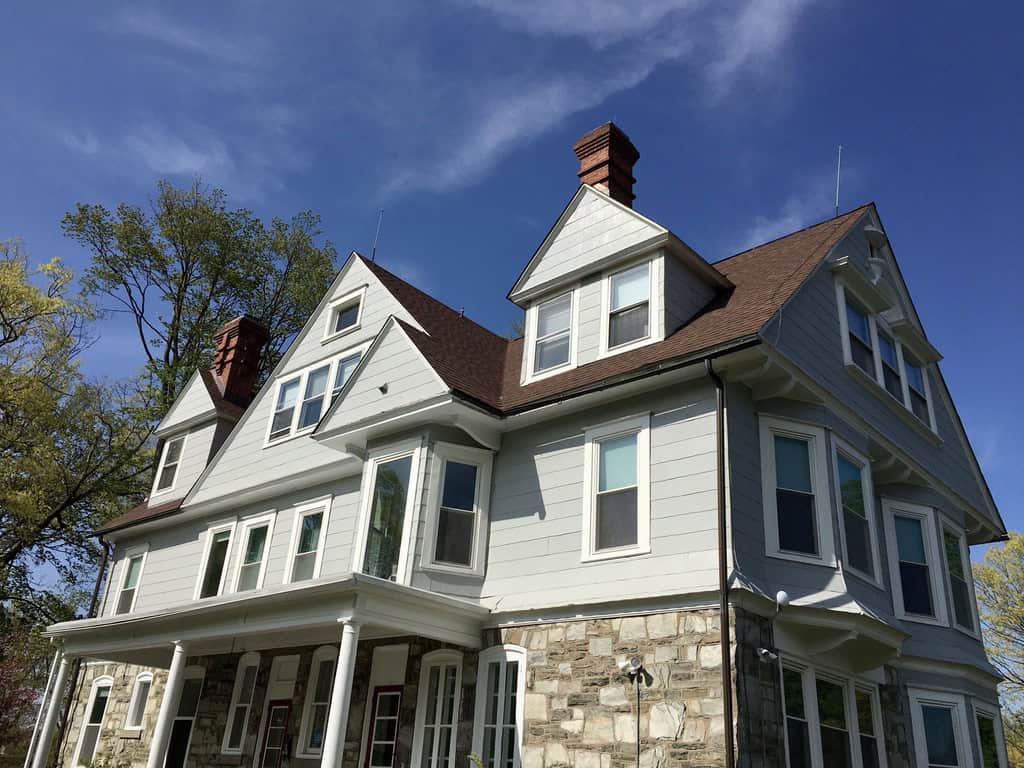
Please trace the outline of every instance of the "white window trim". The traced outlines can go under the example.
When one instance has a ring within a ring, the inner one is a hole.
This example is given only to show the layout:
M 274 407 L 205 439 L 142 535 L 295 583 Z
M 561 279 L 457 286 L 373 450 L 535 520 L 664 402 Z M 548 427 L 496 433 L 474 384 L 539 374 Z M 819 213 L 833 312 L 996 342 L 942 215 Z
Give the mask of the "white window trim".
M 662 307 L 663 265 L 663 256 L 660 251 L 626 264 L 619 265 L 603 273 L 601 283 L 601 305 L 599 350 L 598 359 L 605 358 L 664 340 L 664 320 Z M 649 336 L 635 341 L 609 348 L 609 319 L 611 300 L 611 278 L 615 275 L 641 265 L 646 262 L 649 264 L 648 274 L 649 280 Z
M 99 748 L 104 725 L 109 716 L 114 678 L 108 675 L 104 675 L 95 679 L 92 683 L 88 699 L 79 730 L 77 743 L 71 765 L 78 766 L 86 727 L 89 717 L 94 705 L 96 696 L 99 689 L 104 687 L 109 688 L 107 702 L 104 711 L 103 717 L 100 722 L 93 754 L 90 758 L 90 763 L 94 760 Z
M 508 662 L 514 660 L 518 662 L 515 724 L 518 741 L 516 745 L 512 768 L 520 768 L 522 761 L 522 741 L 524 733 L 525 691 L 525 682 L 527 655 L 526 649 L 516 645 L 504 644 L 489 648 L 481 652 L 478 658 L 472 748 L 474 754 L 483 755 L 483 744 L 486 700 L 487 666 L 494 661 Z
M 525 324 L 526 328 L 524 348 L 525 361 L 523 383 L 527 384 L 560 374 L 577 367 L 577 357 L 579 326 L 578 312 L 581 287 L 577 285 L 569 289 L 554 293 L 532 303 L 527 310 Z M 569 360 L 564 364 L 536 372 L 534 372 L 539 306 L 567 295 L 571 295 L 569 344 Z
M 943 518 L 940 522 L 940 528 L 942 561 L 945 574 L 946 588 L 950 611 L 950 625 L 955 629 L 975 639 L 981 640 L 974 582 L 969 550 L 965 533 L 961 527 Z M 952 587 L 952 576 L 949 564 L 946 559 L 946 552 L 944 538 L 946 532 L 953 534 L 958 540 L 970 604 L 969 608 L 971 615 L 971 627 L 963 627 L 957 622 Z
M 811 756 L 812 768 L 825 768 L 822 751 L 820 714 L 818 710 L 818 703 L 816 682 L 819 677 L 843 688 L 847 731 L 850 743 L 852 768 L 861 768 L 863 763 L 859 743 L 860 733 L 856 707 L 856 692 L 860 690 L 870 694 L 875 743 L 877 750 L 879 768 L 886 768 L 887 764 L 879 690 L 875 683 L 843 673 L 835 673 L 787 655 L 779 666 L 778 679 L 782 692 L 782 673 L 785 668 L 800 673 Z M 787 764 L 790 748 L 786 724 L 785 703 L 783 694 L 782 706 L 783 726 L 782 730 Z
M 196 679 L 201 681 L 196 713 L 191 716 L 178 716 L 176 712 L 171 721 L 173 727 L 174 722 L 190 720 L 189 738 L 185 748 L 185 754 L 188 755 L 191 745 L 191 741 L 195 734 L 195 722 L 198 716 L 198 712 L 202 705 L 202 699 L 205 689 L 205 667 L 196 665 L 186 667 L 183 673 L 183 680 Z
M 233 593 L 238 592 L 242 566 L 248 537 L 251 530 L 264 525 L 268 528 L 264 551 L 256 586 L 251 592 L 259 591 L 263 586 L 269 562 L 269 557 L 277 515 L 276 509 L 256 517 L 241 520 L 241 528 L 239 536 L 239 545 L 235 560 L 235 566 L 231 589 Z
M 925 705 L 932 705 L 951 709 L 953 713 L 953 726 L 956 731 L 956 742 L 959 768 L 974 768 L 971 731 L 968 727 L 966 701 L 963 695 L 916 688 L 908 688 L 908 694 L 910 699 L 913 742 L 917 768 L 928 768 L 927 747 L 921 707 Z
M 311 660 L 298 735 L 298 742 L 295 752 L 296 758 L 315 758 L 321 756 L 323 750 L 307 749 L 307 745 L 311 720 L 311 711 L 316 688 L 319 682 L 319 669 L 322 662 L 329 659 L 335 663 L 335 672 L 338 661 L 339 648 L 335 646 L 325 645 L 317 648 L 314 652 Z M 331 696 L 333 696 L 333 677 L 331 683 Z
M 134 612 L 137 603 L 148 556 L 149 547 L 148 543 L 127 549 L 121 559 L 122 570 L 119 576 L 119 586 L 116 593 L 113 608 L 114 615 L 128 615 Z M 127 566 L 131 559 L 141 555 L 141 560 L 137 582 L 131 605 L 126 613 L 117 614 L 121 594 L 125 588 L 124 584 L 128 573 Z
M 833 504 L 829 480 L 829 464 L 825 430 L 821 427 L 764 415 L 760 415 L 759 422 L 762 486 L 766 550 L 766 556 L 775 558 L 835 568 L 836 563 L 832 508 Z M 815 502 L 815 512 L 818 536 L 819 556 L 815 556 L 781 550 L 779 546 L 778 515 L 776 495 L 776 468 L 774 452 L 774 438 L 775 434 L 810 441 L 808 455 L 812 462 L 811 473 Z
M 333 495 L 329 495 L 294 505 L 292 527 L 282 583 L 287 584 L 292 583 L 292 574 L 302 520 L 308 515 L 322 512 L 320 535 L 318 539 L 317 548 L 312 577 L 308 581 L 314 581 L 320 577 L 321 570 L 333 500 Z
M 256 666 L 257 670 L 256 675 L 258 679 L 261 657 L 258 652 L 247 652 L 241 656 L 236 667 L 236 671 L 224 734 L 222 738 L 221 753 L 237 755 L 242 753 L 245 747 L 245 740 L 247 729 L 243 729 L 241 742 L 238 748 L 231 748 L 228 743 L 232 731 L 235 708 L 241 704 L 241 688 L 244 682 L 244 671 L 247 667 Z M 246 712 L 246 720 L 248 721 L 252 713 L 252 704 L 255 693 L 256 685 L 254 680 L 253 690 L 250 695 Z
M 406 456 L 411 456 L 412 460 L 403 526 L 402 543 L 396 583 L 408 585 L 412 575 L 414 536 L 422 503 L 422 478 L 425 441 L 421 438 L 404 441 L 370 452 L 364 464 L 361 486 L 360 508 L 357 541 L 353 549 L 352 572 L 362 573 L 371 512 L 371 508 L 377 465 Z
M 1005 739 L 1002 727 L 1001 714 L 1001 709 L 998 704 L 994 704 L 976 699 L 973 701 L 974 715 L 975 737 L 978 747 L 978 755 L 983 765 L 983 755 L 981 751 L 981 737 L 978 722 L 979 715 L 994 720 L 994 724 L 999 768 L 1008 768 L 1008 758 Z
M 489 508 L 493 455 L 492 451 L 436 441 L 433 446 L 429 484 L 430 493 L 423 542 L 424 549 L 420 554 L 420 569 L 483 577 L 486 557 L 485 545 L 489 519 Z M 448 461 L 477 466 L 477 473 L 474 503 L 475 525 L 472 546 L 471 564 L 467 566 L 435 561 L 436 546 L 443 486 L 443 469 Z
M 193 600 L 207 599 L 224 595 L 232 554 L 232 550 L 235 544 L 235 535 L 236 519 L 209 526 L 206 531 L 202 557 L 194 589 Z M 224 564 L 216 594 L 205 598 L 200 597 L 202 585 L 209 562 L 214 536 L 228 530 L 229 536 L 227 549 L 225 556 Z
M 328 343 L 361 328 L 365 307 L 365 296 L 367 285 L 363 286 L 330 301 L 322 343 Z M 339 311 L 352 305 L 358 300 L 358 310 L 356 323 L 340 331 L 335 331 L 334 327 Z
M 463 656 L 460 652 L 450 649 L 441 649 L 422 655 L 421 668 L 412 752 L 412 768 L 422 768 L 422 750 L 425 727 L 425 720 L 428 704 L 430 670 L 434 667 L 452 665 L 456 665 L 455 691 L 453 705 L 454 717 L 448 759 L 451 765 L 456 765 L 456 750 L 458 730 L 461 718 Z
M 591 562 L 647 554 L 651 553 L 651 494 L 650 469 L 651 465 L 650 426 L 651 417 L 649 412 L 641 415 L 628 417 L 585 430 L 583 494 L 584 513 L 581 534 L 581 562 Z M 597 514 L 596 495 L 598 487 L 599 451 L 596 447 L 598 442 L 613 437 L 632 433 L 637 434 L 637 542 L 636 546 L 595 551 Z
M 934 508 L 883 497 L 882 506 L 894 607 L 897 618 L 912 622 L 942 626 L 949 626 L 946 601 L 947 592 L 943 573 L 945 560 L 942 554 L 937 537 L 938 533 L 936 514 Z M 922 522 L 922 533 L 927 554 L 929 558 L 929 579 L 932 592 L 932 601 L 936 614 L 934 618 L 915 614 L 908 614 L 904 609 L 894 518 L 897 514 L 919 518 Z
M 838 526 L 842 549 L 844 567 L 851 572 L 863 578 L 878 587 L 884 588 L 881 572 L 873 484 L 870 459 L 833 434 L 832 439 L 832 472 L 835 479 L 835 500 Z M 840 454 L 850 462 L 859 465 L 869 532 L 869 546 L 871 551 L 873 572 L 867 573 L 851 565 L 849 558 L 845 530 L 845 522 L 840 483 L 839 462 Z
M 181 465 L 185 457 L 185 452 L 187 448 L 189 432 L 168 438 L 164 442 L 161 451 L 161 456 L 154 479 L 150 496 L 152 497 L 165 495 L 175 490 L 180 475 Z M 165 463 L 169 446 L 173 442 L 181 440 L 181 449 L 172 482 L 167 488 L 161 489 L 157 488 Z
M 136 676 L 125 716 L 125 720 L 122 729 L 128 731 L 142 731 L 145 720 L 145 706 L 148 701 L 149 696 L 152 692 L 153 674 L 149 672 L 142 672 Z M 143 710 L 140 716 L 140 722 L 135 726 L 129 720 L 138 701 L 140 684 L 147 681 L 151 685 L 147 693 L 147 701 L 143 703 Z
M 318 423 L 299 429 L 298 424 L 309 373 L 326 366 L 328 370 L 327 381 L 321 413 L 321 421 L 333 402 L 332 394 L 338 363 L 356 353 L 360 354 L 360 363 L 367 350 L 373 343 L 372 339 L 348 348 L 327 358 L 321 359 L 304 367 L 280 376 L 275 380 L 269 408 L 263 448 L 274 446 L 311 433 L 316 429 Z M 271 437 L 274 417 L 282 386 L 295 380 L 299 382 L 298 391 L 288 432 L 276 437 Z

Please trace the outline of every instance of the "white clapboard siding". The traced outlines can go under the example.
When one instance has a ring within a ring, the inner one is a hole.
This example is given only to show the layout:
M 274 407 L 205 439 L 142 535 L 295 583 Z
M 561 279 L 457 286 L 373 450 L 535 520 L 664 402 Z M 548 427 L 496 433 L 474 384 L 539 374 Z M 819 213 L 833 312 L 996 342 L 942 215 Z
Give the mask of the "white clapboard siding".
M 212 411 L 214 406 L 207 388 L 199 372 L 195 371 L 159 425 L 158 432 L 164 433 L 178 424 L 182 424 Z

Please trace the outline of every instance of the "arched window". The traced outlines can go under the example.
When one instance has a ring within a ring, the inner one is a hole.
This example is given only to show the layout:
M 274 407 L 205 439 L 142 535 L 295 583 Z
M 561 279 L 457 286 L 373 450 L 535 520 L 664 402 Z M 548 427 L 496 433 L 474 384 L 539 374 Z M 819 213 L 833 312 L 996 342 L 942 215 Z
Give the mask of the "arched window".
M 322 752 L 323 742 L 326 728 L 338 652 L 337 646 L 322 646 L 314 651 L 309 672 L 300 730 L 298 755 L 305 757 L 319 756 Z
M 195 719 L 199 708 L 206 669 L 200 666 L 190 666 L 185 668 L 183 683 L 177 711 L 173 721 L 164 768 L 184 768 L 188 756 Z
M 150 692 L 152 687 L 153 675 L 149 672 L 144 672 L 137 675 L 133 688 L 124 726 L 125 730 L 141 730 Z
M 74 761 L 74 766 L 87 766 L 91 764 L 95 756 L 99 742 L 104 717 L 108 704 L 113 682 L 113 678 L 109 676 L 104 676 L 94 679 L 82 724 L 80 736 Z
M 255 686 L 260 664 L 260 654 L 253 652 L 242 654 L 238 662 L 229 712 L 222 743 L 222 753 L 240 754 L 243 747 Z
M 451 768 L 455 767 L 456 737 L 460 711 L 462 680 L 462 654 L 457 651 L 445 649 L 426 653 L 422 659 L 412 757 L 413 768 Z
M 473 751 L 482 758 L 484 768 L 518 768 L 521 764 L 521 747 L 523 724 L 526 653 L 524 648 L 513 645 L 492 646 L 479 655 L 474 728 Z

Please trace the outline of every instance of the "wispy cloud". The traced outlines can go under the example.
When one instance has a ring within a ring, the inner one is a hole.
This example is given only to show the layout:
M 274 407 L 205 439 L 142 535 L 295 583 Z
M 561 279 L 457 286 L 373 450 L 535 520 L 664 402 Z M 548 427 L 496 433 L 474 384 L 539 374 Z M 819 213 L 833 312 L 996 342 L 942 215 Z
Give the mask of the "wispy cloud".
M 163 175 L 199 175 L 216 176 L 234 173 L 234 164 L 226 145 L 214 136 L 200 141 L 189 141 L 157 124 L 143 126 L 124 137 L 122 141 L 127 153 L 153 172 Z
M 254 61 L 258 55 L 260 46 L 252 39 L 242 41 L 201 28 L 180 23 L 154 8 L 132 5 L 115 14 L 111 21 L 111 30 L 119 34 L 138 38 L 192 54 L 237 63 L 246 63 Z
M 61 141 L 66 147 L 74 152 L 82 155 L 91 156 L 97 154 L 100 148 L 99 142 L 93 133 L 87 130 L 79 132 L 71 129 L 58 132 L 58 136 Z

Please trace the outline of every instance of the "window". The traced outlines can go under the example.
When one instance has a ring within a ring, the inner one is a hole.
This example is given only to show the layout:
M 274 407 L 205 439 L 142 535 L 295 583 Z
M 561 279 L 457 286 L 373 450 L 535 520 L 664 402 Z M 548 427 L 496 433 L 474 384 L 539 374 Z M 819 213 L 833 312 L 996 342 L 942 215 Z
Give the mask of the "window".
M 409 542 L 416 516 L 412 510 L 417 509 L 421 442 L 417 440 L 389 449 L 372 457 L 365 465 L 363 477 L 360 524 L 360 545 L 354 554 L 354 570 L 383 579 L 407 583 L 410 576 Z
M 868 374 L 872 379 L 876 378 L 870 316 L 866 311 L 862 309 L 847 296 L 845 303 L 850 357 L 851 361 Z
M 911 717 L 915 750 L 918 768 L 969 768 L 972 764 L 966 725 L 964 697 L 939 692 L 911 689 L 909 693 L 911 705 Z
M 285 572 L 285 583 L 298 582 L 319 577 L 324 544 L 324 533 L 330 506 L 330 499 L 314 502 L 296 507 L 290 550 L 289 565 Z
M 413 747 L 412 751 L 414 768 L 455 768 L 455 759 L 457 726 L 460 716 L 462 655 L 456 651 L 442 650 L 425 654 L 422 660 Z
M 862 768 L 878 768 L 884 759 L 884 749 L 879 734 L 880 711 L 875 687 L 820 672 L 813 668 L 787 662 L 782 665 L 782 686 L 785 721 L 785 738 L 788 768 L 835 768 L 855 766 Z
M 331 310 L 328 317 L 328 322 L 325 331 L 324 339 L 329 340 L 352 331 L 360 327 L 362 310 L 363 308 L 366 285 L 359 289 L 339 297 L 331 302 Z
M 425 554 L 426 567 L 462 572 L 471 571 L 482 576 L 484 555 L 483 546 L 487 517 L 487 497 L 490 486 L 491 452 L 445 443 L 436 443 L 434 449 L 434 470 L 431 481 L 433 492 L 430 508 L 437 511 L 428 519 L 425 541 L 428 550 Z
M 309 683 L 307 688 L 299 739 L 300 753 L 305 756 L 316 756 L 321 754 L 323 746 L 338 651 L 334 646 L 322 646 L 315 651 L 311 662 Z
M 124 726 L 125 730 L 140 730 L 143 725 L 143 720 L 152 684 L 153 677 L 151 673 L 139 673 L 136 678 L 130 700 Z
M 835 565 L 831 516 L 831 505 L 828 498 L 828 481 L 824 430 L 818 427 L 761 416 L 760 433 L 766 540 L 769 555 L 825 565 Z
M 570 359 L 571 335 L 573 308 L 573 293 L 570 292 L 541 304 L 537 307 L 534 358 L 533 369 L 535 373 L 567 365 Z
M 900 371 L 899 357 L 896 344 L 892 338 L 879 328 L 878 337 L 882 376 L 882 383 L 886 390 L 895 398 L 902 403 L 904 399 L 902 377 Z
M 646 415 L 618 421 L 586 430 L 584 451 L 585 473 L 584 492 L 586 516 L 583 528 L 583 560 L 591 560 L 650 552 L 650 415 Z
M 161 493 L 173 490 L 176 480 L 186 437 L 185 435 L 165 441 L 157 475 L 156 487 L 153 493 Z
M 607 329 L 607 348 L 612 349 L 648 338 L 651 332 L 650 293 L 651 295 L 650 263 L 646 262 L 611 275 L 609 279 L 609 287 Z
M 476 711 L 474 721 L 473 753 L 481 756 L 484 768 L 518 768 L 521 764 L 521 743 L 522 739 L 526 651 L 520 647 L 507 645 L 489 648 L 480 654 L 478 662 L 478 675 L 476 691 Z
M 99 742 L 104 717 L 109 701 L 113 681 L 111 677 L 105 676 L 96 679 L 93 683 L 82 726 L 76 757 L 74 762 L 74 766 L 87 766 L 91 765 L 96 753 Z
M 212 597 L 221 594 L 226 573 L 226 565 L 235 523 L 211 528 L 207 531 L 207 537 L 198 587 L 197 599 Z
M 204 680 L 204 671 L 202 667 L 188 667 L 185 671 L 181 693 L 175 717 L 172 722 L 164 768 L 184 768 L 188 755 L 195 719 L 198 711 Z
M 368 343 L 355 350 L 351 349 L 332 359 L 321 361 L 279 382 L 267 438 L 270 442 L 312 430 L 319 422 L 331 403 L 339 394 L 359 363 Z
M 145 551 L 125 555 L 122 580 L 116 607 L 116 614 L 124 614 L 132 611 L 135 604 L 146 555 Z
M 398 728 L 403 686 L 378 686 L 373 689 L 372 705 L 367 748 L 366 768 L 393 768 L 397 752 Z
M 1007 768 L 1007 758 L 1005 752 L 1005 743 L 1002 730 L 1001 717 L 997 705 L 990 708 L 976 702 L 975 706 L 977 735 L 981 760 L 981 768 Z
M 894 601 L 898 617 L 928 623 L 946 624 L 945 603 L 939 599 L 943 593 L 936 569 L 939 562 L 933 514 L 933 509 L 907 503 L 884 500 L 883 507 L 886 522 L 892 582 L 894 586 Z
M 876 568 L 876 555 L 877 551 L 870 463 L 867 459 L 833 437 L 833 453 L 837 492 L 837 506 L 840 511 L 846 564 L 849 568 L 876 583 L 880 581 Z
M 267 556 L 274 522 L 274 513 L 252 520 L 244 521 L 240 539 L 242 543 L 237 562 L 235 592 L 253 591 L 262 587 L 268 560 Z
M 240 658 L 237 669 L 222 746 L 222 752 L 226 753 L 241 754 L 244 743 L 255 686 L 260 664 L 260 654 L 249 651 Z
M 969 580 L 969 559 L 967 555 L 965 538 L 961 534 L 944 527 L 942 532 L 947 573 L 949 582 L 953 618 L 957 627 L 961 628 L 975 635 L 974 600 Z
M 907 375 L 909 406 L 912 411 L 921 421 L 930 426 L 932 422 L 929 405 L 928 388 L 926 377 L 923 367 L 913 362 L 909 356 L 905 354 L 904 359 Z

